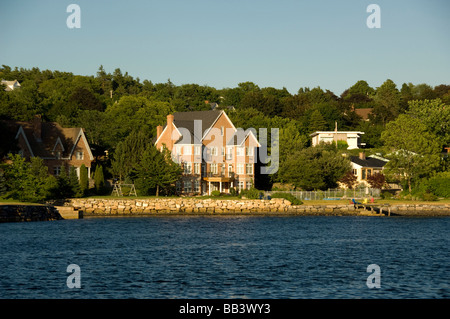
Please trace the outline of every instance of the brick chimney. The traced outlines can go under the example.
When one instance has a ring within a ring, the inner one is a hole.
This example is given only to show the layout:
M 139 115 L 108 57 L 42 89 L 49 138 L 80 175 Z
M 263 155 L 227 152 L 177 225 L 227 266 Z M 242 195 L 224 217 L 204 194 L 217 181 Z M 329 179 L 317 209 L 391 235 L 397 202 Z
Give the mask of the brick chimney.
M 174 117 L 172 114 L 168 114 L 170 115 L 167 115 L 167 126 L 168 134 L 170 141 L 169 143 L 170 145 L 171 146 L 167 145 L 171 151 L 173 148 L 174 141 L 172 139 L 173 129 L 173 125 Z
M 361 160 L 365 160 L 366 158 L 365 152 L 361 152 L 359 153 L 359 157 Z
M 35 115 L 32 121 L 33 129 L 33 134 L 37 141 L 40 142 L 42 141 L 42 119 L 41 115 Z
M 162 133 L 163 129 L 163 126 L 159 125 L 158 127 L 157 125 L 157 139 L 159 138 Z

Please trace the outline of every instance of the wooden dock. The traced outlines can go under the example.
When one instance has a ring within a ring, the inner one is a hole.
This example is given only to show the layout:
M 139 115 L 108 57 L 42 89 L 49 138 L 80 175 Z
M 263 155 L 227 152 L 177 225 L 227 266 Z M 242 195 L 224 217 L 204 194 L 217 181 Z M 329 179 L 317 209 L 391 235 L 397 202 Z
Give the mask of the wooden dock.
M 391 212 L 391 209 L 390 204 L 384 204 L 366 203 L 368 204 L 362 203 L 355 203 L 354 206 L 357 209 L 362 209 L 370 211 L 372 213 L 377 213 L 377 214 L 390 216 Z

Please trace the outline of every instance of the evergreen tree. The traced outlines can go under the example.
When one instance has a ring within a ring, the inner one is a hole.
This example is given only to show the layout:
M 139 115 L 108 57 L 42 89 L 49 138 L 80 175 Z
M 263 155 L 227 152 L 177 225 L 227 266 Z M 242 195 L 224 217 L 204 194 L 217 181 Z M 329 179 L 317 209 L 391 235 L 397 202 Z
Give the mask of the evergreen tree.
M 94 175 L 95 190 L 97 194 L 103 194 L 105 190 L 105 182 L 104 178 L 103 169 L 102 165 L 97 165 Z
M 311 133 L 317 131 L 323 131 L 327 129 L 327 124 L 324 118 L 321 113 L 318 109 L 317 109 L 312 112 L 312 113 L 309 120 L 309 130 Z
M 81 187 L 76 171 L 74 167 L 70 167 L 69 171 L 69 175 L 68 180 L 69 178 L 69 183 L 71 190 L 71 196 L 76 197 L 81 197 L 82 195 Z
M 80 168 L 80 188 L 81 194 L 82 196 L 86 195 L 88 190 L 89 190 L 89 185 L 88 170 L 87 168 L 83 163 Z

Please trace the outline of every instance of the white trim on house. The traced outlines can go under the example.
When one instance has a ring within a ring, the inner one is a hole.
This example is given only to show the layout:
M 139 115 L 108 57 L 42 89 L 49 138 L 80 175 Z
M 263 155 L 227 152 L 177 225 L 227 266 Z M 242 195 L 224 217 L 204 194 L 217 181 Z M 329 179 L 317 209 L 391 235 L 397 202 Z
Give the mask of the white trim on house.
M 157 139 L 154 144 L 156 145 L 160 139 L 163 135 L 167 128 L 167 125 L 166 125 L 160 135 Z M 180 136 L 182 136 L 181 132 L 178 129 L 176 125 L 172 122 L 172 124 L 173 126 Z
M 32 157 L 35 157 L 30 145 L 27 138 L 22 126 L 20 126 L 18 131 L 15 137 L 15 139 L 18 139 L 20 133 L 21 134 L 22 134 L 25 140 L 25 142 L 27 146 Z
M 83 143 L 84 142 L 88 152 L 90 160 L 94 160 L 94 158 L 84 133 L 82 128 L 80 131 L 78 135 L 70 153 L 68 159 L 71 159 L 73 155 L 73 153 L 81 137 L 83 139 Z
M 60 144 L 63 152 L 65 151 L 64 147 L 59 136 L 58 137 L 52 150 L 52 152 L 54 152 L 58 143 Z

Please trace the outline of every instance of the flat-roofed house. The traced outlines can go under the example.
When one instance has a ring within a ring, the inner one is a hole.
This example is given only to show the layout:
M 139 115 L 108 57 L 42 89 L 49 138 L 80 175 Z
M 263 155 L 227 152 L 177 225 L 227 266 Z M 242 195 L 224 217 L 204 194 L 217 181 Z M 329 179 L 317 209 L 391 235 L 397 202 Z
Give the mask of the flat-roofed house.
M 223 110 L 213 110 L 209 111 L 177 112 L 167 116 L 167 123 L 163 126 L 158 126 L 155 146 L 161 150 L 165 147 L 172 152 L 172 157 L 174 161 L 181 164 L 184 172 L 182 177 L 177 183 L 177 192 L 184 194 L 210 194 L 215 190 L 225 193 L 229 193 L 231 188 L 240 189 L 249 189 L 255 182 L 255 165 L 257 154 L 257 149 L 260 145 L 252 131 L 246 131 L 236 128 Z
M 357 149 L 365 145 L 365 143 L 361 143 L 361 136 L 365 132 L 357 131 L 340 131 L 334 130 L 336 131 L 317 131 L 311 134 L 310 135 L 312 139 L 312 146 L 315 146 L 321 143 L 321 142 L 330 143 L 341 141 L 347 142 L 348 148 L 346 149 Z

